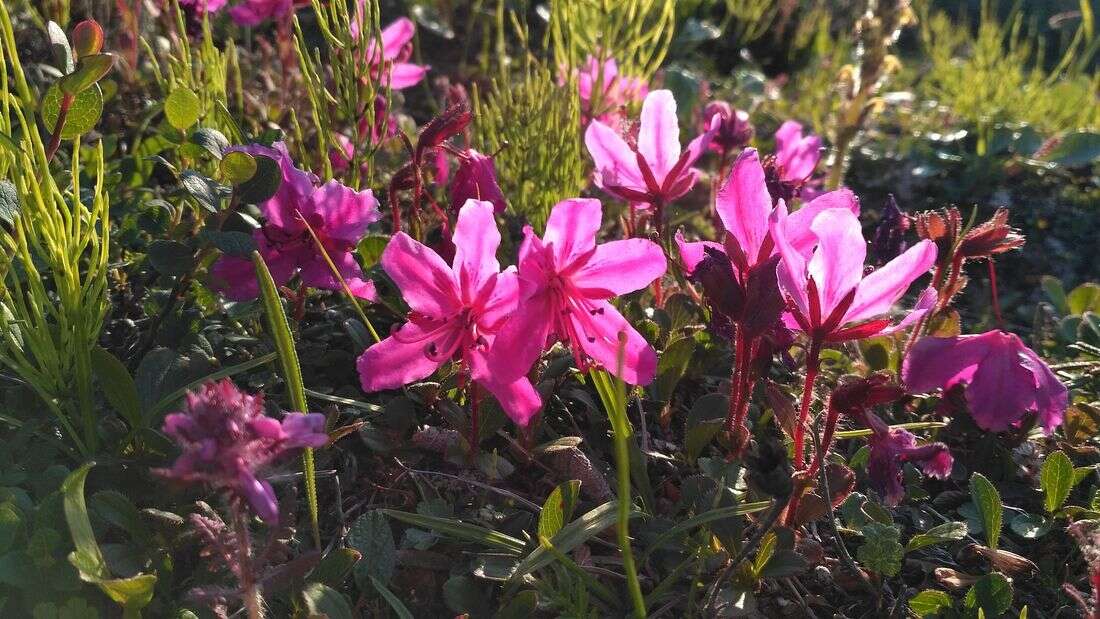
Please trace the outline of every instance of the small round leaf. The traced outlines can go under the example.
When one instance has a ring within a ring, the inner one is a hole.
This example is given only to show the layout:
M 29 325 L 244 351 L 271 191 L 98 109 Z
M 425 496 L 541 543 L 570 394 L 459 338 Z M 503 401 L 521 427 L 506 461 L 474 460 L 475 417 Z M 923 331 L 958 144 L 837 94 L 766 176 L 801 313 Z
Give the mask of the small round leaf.
M 233 151 L 226 154 L 220 163 L 219 170 L 225 180 L 235 185 L 239 185 L 253 178 L 257 172 L 258 166 L 256 159 L 251 155 L 242 151 Z
M 237 186 L 237 195 L 242 202 L 250 204 L 260 204 L 272 198 L 278 191 L 282 182 L 282 172 L 278 163 L 273 159 L 261 155 L 254 158 L 257 168 L 254 175 L 247 181 Z
M 198 96 L 191 90 L 185 87 L 181 87 L 174 90 L 169 94 L 164 104 L 165 113 L 170 124 L 180 131 L 185 131 L 196 123 L 201 115 L 201 102 Z
M 100 87 L 96 85 L 82 91 L 76 95 L 65 120 L 61 133 L 61 139 L 71 140 L 92 130 L 98 122 L 103 112 L 103 96 Z M 57 121 L 63 96 L 58 84 L 54 84 L 47 92 L 42 102 L 41 114 L 46 126 L 52 130 Z

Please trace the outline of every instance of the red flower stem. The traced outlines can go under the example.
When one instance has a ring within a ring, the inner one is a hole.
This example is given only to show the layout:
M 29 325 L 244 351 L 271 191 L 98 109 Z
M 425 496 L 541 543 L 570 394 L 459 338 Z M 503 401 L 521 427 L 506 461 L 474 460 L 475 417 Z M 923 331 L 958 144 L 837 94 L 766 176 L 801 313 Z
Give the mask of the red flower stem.
M 818 469 L 822 464 L 824 456 L 830 448 L 839 419 L 839 411 L 830 406 L 827 413 L 823 434 L 820 445 L 820 449 L 815 452 L 814 458 L 806 474 L 806 478 L 811 478 L 817 473 Z
M 802 469 L 805 465 L 804 452 L 805 432 L 809 416 L 814 387 L 820 364 L 820 356 L 821 342 L 816 339 L 811 339 L 806 357 L 806 374 L 798 422 L 794 431 L 794 464 L 797 469 Z
M 735 339 L 735 356 L 731 379 L 731 392 L 726 423 L 726 430 L 732 434 L 737 426 L 737 412 L 739 411 L 742 394 L 742 376 L 744 372 L 744 355 L 745 344 L 742 329 L 737 328 Z
M 62 131 L 68 115 L 75 100 L 75 95 L 71 94 L 64 94 L 60 103 L 59 108 L 58 115 L 53 128 L 50 140 L 45 150 L 47 162 L 52 160 L 60 145 Z
M 480 400 L 480 396 L 477 383 L 471 378 L 468 383 L 467 387 L 470 401 L 470 421 L 469 428 L 470 458 L 471 462 L 475 459 L 478 452 L 480 433 L 480 421 L 479 416 Z
M 990 282 L 991 298 L 994 314 L 998 327 L 1004 329 L 1004 321 L 1000 306 L 999 299 L 996 271 L 994 261 L 988 258 L 987 264 Z

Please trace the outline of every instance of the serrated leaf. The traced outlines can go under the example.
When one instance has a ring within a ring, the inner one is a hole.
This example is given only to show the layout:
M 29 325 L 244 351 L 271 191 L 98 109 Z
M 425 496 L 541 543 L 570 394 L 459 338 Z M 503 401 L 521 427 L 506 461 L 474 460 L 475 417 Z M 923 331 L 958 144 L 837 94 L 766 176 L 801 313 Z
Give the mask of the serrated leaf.
M 103 111 L 103 94 L 98 84 L 76 94 L 64 122 L 61 133 L 61 138 L 65 140 L 71 140 L 93 130 L 98 123 Z M 46 126 L 52 131 L 56 124 L 59 115 L 63 93 L 58 85 L 54 84 L 47 92 L 42 101 L 41 108 L 42 119 Z
M 1012 586 L 1005 576 L 996 572 L 986 575 L 979 579 L 969 590 L 964 599 L 964 604 L 967 609 L 974 610 L 981 610 L 987 617 L 999 617 L 1011 607 L 1013 596 Z
M 965 522 L 950 522 L 936 526 L 924 533 L 914 535 L 907 544 L 906 551 L 914 551 L 932 545 L 960 540 L 966 537 L 968 529 Z
M 1040 475 L 1040 486 L 1044 494 L 1044 505 L 1047 511 L 1051 513 L 1055 511 L 1063 505 L 1074 485 L 1074 467 L 1072 462 L 1064 452 L 1058 450 L 1049 454 L 1043 463 Z
M 194 265 L 193 253 L 190 247 L 178 241 L 161 239 L 151 242 L 147 249 L 147 255 L 150 262 L 160 273 L 170 276 L 181 276 L 189 272 Z
M 190 89 L 182 86 L 174 89 L 170 92 L 164 103 L 164 110 L 166 117 L 171 125 L 178 130 L 185 131 L 195 124 L 199 119 L 202 113 L 201 99 Z
M 894 576 L 900 572 L 904 551 L 904 547 L 899 543 L 900 531 L 897 527 L 876 522 L 868 522 L 862 528 L 864 541 L 857 551 L 857 558 L 864 567 L 878 574 L 889 577 Z
M 92 368 L 105 397 L 115 410 L 134 428 L 140 428 L 143 424 L 141 410 L 141 402 L 136 385 L 126 366 L 114 355 L 101 347 L 97 346 L 91 350 Z
M 970 488 L 972 500 L 978 512 L 979 520 L 985 533 L 988 546 L 993 549 L 997 548 L 1002 525 L 1003 507 L 999 493 L 990 481 L 980 473 L 974 473 L 970 480 Z
M 397 555 L 392 532 L 388 521 L 384 514 L 377 510 L 372 510 L 359 517 L 351 527 L 347 535 L 347 542 L 350 547 L 362 554 L 362 559 L 356 563 L 353 569 L 356 581 L 362 589 L 369 582 L 370 577 L 376 578 L 385 585 L 391 577 L 396 566 Z
M 915 595 L 909 601 L 909 606 L 912 611 L 920 617 L 934 616 L 943 611 L 950 608 L 953 604 L 952 598 L 946 593 L 942 591 L 931 589 L 926 589 Z
M 539 515 L 538 528 L 539 537 L 551 538 L 559 532 L 566 522 L 570 520 L 579 496 L 580 482 L 576 480 L 570 480 L 556 487 L 547 498 Z

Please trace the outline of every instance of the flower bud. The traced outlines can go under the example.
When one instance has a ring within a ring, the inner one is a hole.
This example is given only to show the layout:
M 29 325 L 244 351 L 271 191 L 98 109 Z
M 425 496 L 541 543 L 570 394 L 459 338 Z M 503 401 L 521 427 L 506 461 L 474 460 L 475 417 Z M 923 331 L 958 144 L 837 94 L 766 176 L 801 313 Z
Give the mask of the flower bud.
M 94 54 L 98 54 L 102 51 L 104 43 L 104 33 L 102 28 L 95 20 L 90 19 L 79 22 L 75 27 L 72 33 L 72 49 L 77 59 Z
M 507 202 L 498 184 L 494 162 L 492 156 L 484 155 L 473 149 L 468 149 L 462 153 L 459 159 L 459 166 L 450 185 L 450 200 L 452 209 L 457 210 L 470 199 L 488 201 L 492 203 L 497 214 L 503 212 L 507 206 Z
M 714 135 L 711 142 L 711 149 L 722 152 L 729 152 L 735 149 L 746 147 L 754 135 L 754 127 L 749 121 L 748 113 L 734 108 L 724 101 L 712 101 L 704 107 L 702 115 L 704 130 L 708 127 L 713 117 L 717 115 L 722 119 L 718 130 Z

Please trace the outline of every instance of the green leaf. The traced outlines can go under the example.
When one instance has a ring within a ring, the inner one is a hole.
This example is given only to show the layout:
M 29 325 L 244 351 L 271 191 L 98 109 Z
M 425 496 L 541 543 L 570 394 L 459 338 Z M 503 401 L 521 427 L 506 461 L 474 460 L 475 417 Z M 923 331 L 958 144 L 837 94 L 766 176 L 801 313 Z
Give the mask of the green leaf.
M 997 548 L 1002 525 L 1003 507 L 1000 495 L 991 482 L 982 473 L 974 473 L 970 480 L 970 488 L 972 500 L 978 512 L 979 518 L 986 536 L 988 546 L 993 549 Z
M 185 244 L 178 241 L 161 239 L 151 242 L 147 249 L 147 255 L 150 262 L 160 273 L 170 276 L 181 276 L 190 272 L 194 264 L 193 250 Z
M 209 212 L 216 213 L 220 210 L 221 199 L 219 195 L 218 186 L 214 181 L 192 170 L 186 170 L 180 176 L 180 184 L 185 191 L 198 202 L 200 206 Z
M 478 543 L 516 554 L 522 552 L 525 547 L 524 542 L 511 536 L 476 525 L 462 522 L 456 519 L 444 518 L 394 510 L 382 509 L 383 514 L 411 525 L 431 530 L 447 537 L 461 541 Z
M 1046 160 L 1068 167 L 1086 166 L 1100 158 L 1100 134 L 1092 132 L 1081 131 L 1067 134 L 1058 145 L 1046 156 Z
M 1067 296 L 1062 282 L 1056 277 L 1048 275 L 1044 275 L 1041 279 L 1041 284 L 1048 297 L 1060 315 L 1065 315 L 1070 313 Z
M 1100 311 L 1100 284 L 1090 282 L 1079 285 L 1071 291 L 1067 297 L 1067 306 L 1070 314 L 1083 314 L 1088 311 Z
M 617 506 L 615 501 L 610 501 L 584 514 L 574 521 L 564 526 L 551 540 L 553 547 L 562 554 L 566 554 L 589 539 L 597 535 L 615 523 Z M 541 545 L 519 562 L 510 579 L 514 581 L 553 562 L 555 557 Z M 641 515 L 637 512 L 631 512 L 631 517 Z
M 365 513 L 354 522 L 347 535 L 347 544 L 362 554 L 362 559 L 354 565 L 354 574 L 357 583 L 362 590 L 371 578 L 376 578 L 384 584 L 390 580 L 396 566 L 397 554 L 390 525 L 384 514 L 376 509 Z
M 219 131 L 215 129 L 207 127 L 195 129 L 190 138 L 191 143 L 195 144 L 207 151 L 216 159 L 221 160 L 224 152 L 230 145 L 228 139 Z
M 115 356 L 104 348 L 97 346 L 91 350 L 92 367 L 104 395 L 113 408 L 129 423 L 132 428 L 137 428 L 143 425 L 141 410 L 141 402 L 136 385 L 126 366 Z
M 84 495 L 84 486 L 87 475 L 95 463 L 88 462 L 70 474 L 63 482 L 61 488 L 65 516 L 80 562 L 76 567 L 85 575 L 96 578 L 105 578 L 109 576 L 104 560 L 94 536 L 89 518 Z
M 19 511 L 11 501 L 6 501 L 0 504 L 0 556 L 8 552 L 12 547 L 22 526 L 22 518 Z
M 115 59 L 111 53 L 100 53 L 82 57 L 77 63 L 75 71 L 64 76 L 58 81 L 58 85 L 63 93 L 75 95 L 89 89 L 102 79 L 111 70 Z
M 746 503 L 730 507 L 716 508 L 680 522 L 662 533 L 651 543 L 646 552 L 647 554 L 658 548 L 666 541 L 672 540 L 693 530 L 698 527 L 732 517 L 763 511 L 771 507 L 772 501 L 759 501 L 761 502 Z
M 976 611 L 980 609 L 988 617 L 999 617 L 1010 609 L 1013 598 L 1013 590 L 1007 578 L 999 573 L 995 572 L 986 575 L 979 579 L 970 589 L 964 598 L 964 604 L 967 609 Z
M 864 567 L 880 575 L 890 577 L 897 575 L 900 571 L 904 552 L 904 547 L 899 543 L 900 531 L 897 527 L 876 522 L 869 522 L 863 526 L 864 543 L 857 549 L 857 558 Z
M 1044 494 L 1044 505 L 1047 511 L 1051 513 L 1055 511 L 1063 505 L 1074 485 L 1074 467 L 1072 462 L 1066 454 L 1059 450 L 1049 454 L 1044 461 L 1040 475 L 1040 486 Z
M 311 616 L 324 616 L 330 619 L 351 619 L 355 616 L 348 601 L 341 593 L 319 582 L 314 582 L 305 586 L 302 591 L 302 595 L 305 607 Z
M 146 606 L 151 602 L 157 577 L 151 574 L 139 574 L 132 577 L 96 581 L 97 586 L 113 600 L 125 609 L 138 610 Z
M 362 260 L 364 268 L 370 268 L 379 262 L 382 253 L 387 245 L 390 237 L 384 234 L 368 234 L 361 239 L 357 247 L 357 252 Z
M 556 487 L 547 498 L 539 515 L 538 528 L 538 535 L 550 539 L 559 532 L 566 522 L 570 520 L 579 497 L 580 480 L 570 480 Z
M 808 568 L 809 564 L 804 557 L 793 550 L 778 550 L 768 561 L 760 572 L 760 576 L 766 578 L 785 578 L 795 576 L 802 573 Z
M 199 119 L 202 113 L 202 104 L 199 98 L 190 88 L 180 86 L 170 92 L 164 103 L 164 112 L 170 124 L 178 130 L 185 131 L 195 124 Z
M 931 589 L 926 589 L 909 599 L 909 606 L 913 613 L 922 618 L 939 614 L 940 612 L 951 608 L 953 604 L 952 598 L 946 593 L 942 591 Z
M 464 575 L 450 576 L 443 586 L 443 599 L 449 609 L 456 613 L 473 617 L 484 616 L 488 611 L 488 602 L 478 583 L 468 576 Z
M 371 575 L 370 579 L 373 586 L 386 601 L 399 619 L 413 619 L 413 615 L 397 596 L 392 593 L 387 587 L 376 578 Z
M 254 175 L 247 181 L 236 186 L 236 195 L 243 202 L 247 204 L 260 204 L 272 198 L 278 191 L 282 182 L 282 174 L 280 166 L 274 159 L 261 155 L 253 156 L 257 165 Z
M 534 590 L 526 590 L 518 593 L 512 597 L 510 602 L 498 610 L 493 619 L 529 619 L 536 615 L 538 604 L 538 592 Z
M 1051 531 L 1054 524 L 1053 520 L 1042 515 L 1023 513 L 1013 517 L 1009 524 L 1013 532 L 1026 539 L 1036 539 L 1045 535 Z
M 775 553 L 777 545 L 778 537 L 774 531 L 769 531 L 762 540 L 759 548 L 752 564 L 752 571 L 754 578 L 758 580 L 761 576 L 764 568 Z
M 345 579 L 362 556 L 359 551 L 348 548 L 334 548 L 323 558 L 309 575 L 309 580 L 319 582 L 334 587 L 340 587 Z
M 252 235 L 238 231 L 228 231 L 208 229 L 204 229 L 199 236 L 202 240 L 209 243 L 225 254 L 241 258 L 250 258 L 253 251 L 257 251 L 257 245 Z
M 71 140 L 93 130 L 98 123 L 103 111 L 103 94 L 98 84 L 83 91 L 76 95 L 67 115 L 61 133 L 61 138 L 65 140 Z M 55 127 L 60 111 L 63 95 L 58 85 L 54 84 L 47 92 L 42 101 L 41 112 L 43 121 L 51 131 Z
M 915 535 L 911 538 L 906 547 L 907 552 L 914 551 L 932 545 L 960 540 L 966 537 L 967 533 L 967 526 L 965 522 L 950 522 L 936 526 L 924 533 Z
M 13 183 L 7 180 L 0 180 L 0 221 L 8 225 L 12 225 L 21 211 L 21 206 L 16 188 Z
M 59 69 L 65 74 L 72 73 L 74 66 L 74 59 L 68 37 L 62 27 L 54 21 L 49 21 L 47 25 L 47 33 L 53 55 Z
M 219 171 L 223 178 L 232 184 L 237 185 L 249 181 L 256 174 L 258 167 L 256 160 L 252 155 L 242 151 L 234 151 L 226 153 L 219 166 Z
M 654 399 L 665 402 L 669 401 L 676 386 L 684 375 L 689 365 L 695 350 L 695 340 L 691 337 L 682 337 L 671 342 L 663 351 L 658 362 L 656 379 L 651 388 L 652 395 Z

